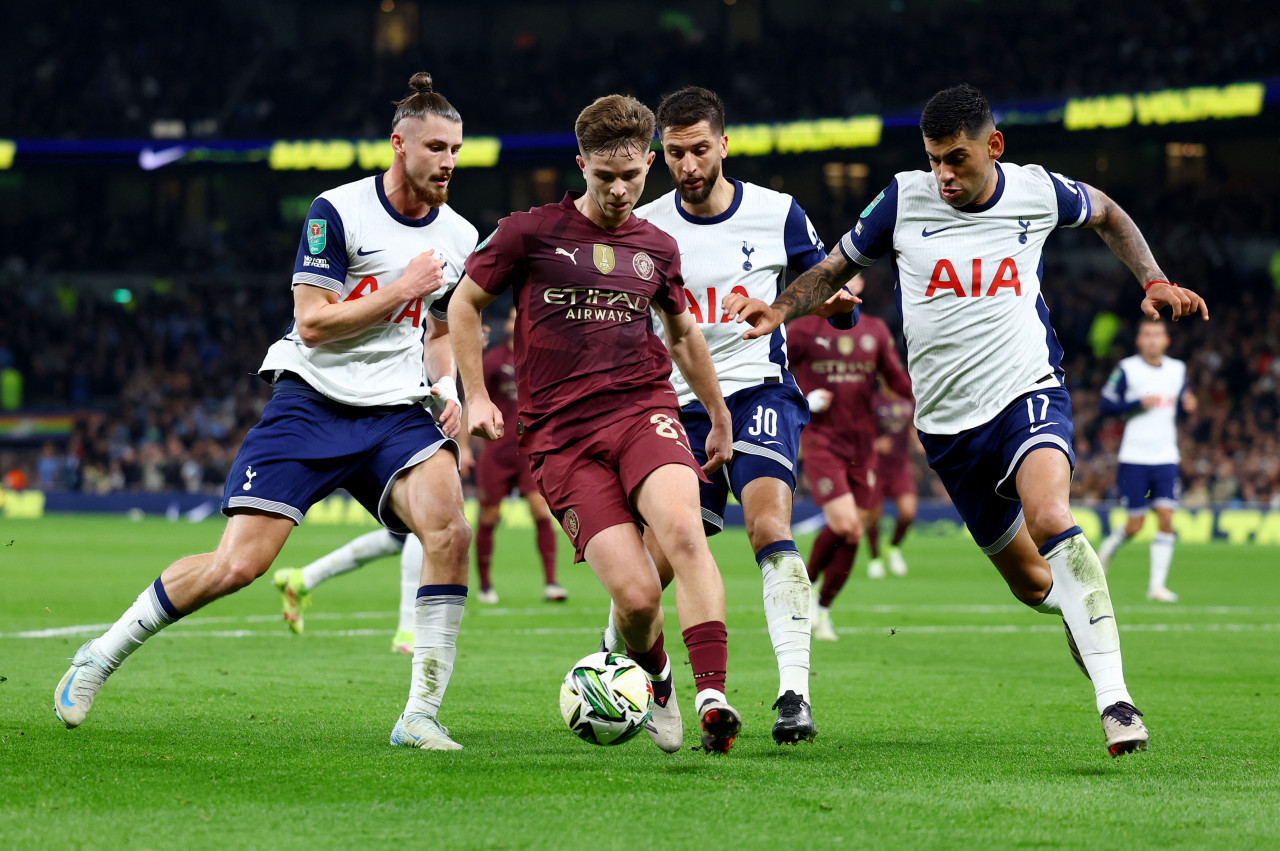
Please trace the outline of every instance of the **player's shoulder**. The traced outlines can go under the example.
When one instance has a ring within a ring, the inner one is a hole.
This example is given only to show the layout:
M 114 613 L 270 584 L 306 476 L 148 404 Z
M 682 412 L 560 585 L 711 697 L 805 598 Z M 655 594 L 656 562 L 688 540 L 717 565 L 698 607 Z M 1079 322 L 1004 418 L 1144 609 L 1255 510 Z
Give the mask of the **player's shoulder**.
M 647 250 L 656 252 L 664 255 L 669 259 L 679 254 L 679 248 L 677 240 L 657 223 L 651 220 L 633 214 L 634 225 L 627 235 L 632 239 L 637 239 L 643 242 Z
M 858 322 L 852 330 L 875 334 L 879 336 L 889 336 L 889 329 L 887 324 L 883 319 L 865 312 L 860 312 Z
M 742 206 L 747 209 L 776 211 L 785 216 L 797 202 L 793 195 L 746 181 L 739 181 L 742 188 Z
M 679 203 L 676 191 L 674 189 L 639 207 L 634 210 L 634 216 L 652 222 L 668 223 L 678 218 L 677 207 Z
M 370 176 L 325 190 L 316 199 L 326 201 L 339 211 L 354 209 L 358 205 L 362 205 L 377 201 L 376 176 Z
M 439 210 L 436 222 L 441 228 L 456 234 L 460 241 L 467 242 L 472 246 L 476 244 L 479 234 L 478 229 L 468 220 L 446 203 L 437 209 Z
M 1144 362 L 1141 356 L 1136 354 L 1125 357 L 1118 362 L 1117 367 L 1122 370 L 1129 370 L 1138 365 Z

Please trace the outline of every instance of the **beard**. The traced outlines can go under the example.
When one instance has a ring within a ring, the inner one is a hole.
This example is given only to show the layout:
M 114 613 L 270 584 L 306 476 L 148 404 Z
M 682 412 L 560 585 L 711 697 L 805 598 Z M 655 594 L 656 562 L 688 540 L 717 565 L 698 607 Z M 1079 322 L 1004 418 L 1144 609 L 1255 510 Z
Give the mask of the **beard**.
M 406 181 L 415 199 L 433 208 L 441 206 L 448 202 L 448 185 L 442 186 L 429 182 L 419 182 L 406 171 Z
M 691 191 L 685 188 L 681 177 L 673 172 L 672 177 L 680 197 L 687 205 L 700 205 L 706 202 L 718 181 L 721 173 L 721 165 L 717 162 L 708 172 L 703 179 L 701 188 L 695 191 Z

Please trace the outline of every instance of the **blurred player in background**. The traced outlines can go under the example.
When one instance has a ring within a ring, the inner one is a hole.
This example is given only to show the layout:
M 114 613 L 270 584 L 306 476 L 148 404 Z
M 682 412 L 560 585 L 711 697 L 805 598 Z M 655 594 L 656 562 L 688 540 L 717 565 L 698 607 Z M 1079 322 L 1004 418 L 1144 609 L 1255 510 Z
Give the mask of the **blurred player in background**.
M 187 557 L 169 566 L 105 634 L 82 645 L 54 693 L 54 711 L 69 728 L 82 724 L 104 680 L 147 639 L 184 616 L 247 585 L 266 572 L 310 506 L 342 486 L 393 532 L 413 532 L 426 543 L 414 619 L 415 649 L 408 702 L 390 737 L 391 744 L 427 749 L 460 749 L 436 719 L 456 658 L 456 640 L 465 602 L 470 531 L 466 524 L 454 439 L 460 425 L 448 328 L 439 303 L 460 276 L 462 262 L 476 242 L 476 229 L 447 206 L 448 188 L 462 143 L 462 120 L 454 107 L 432 88 L 430 74 L 419 73 L 409 81 L 414 92 L 397 103 L 390 140 L 395 155 L 388 171 L 325 192 L 312 203 L 296 259 L 292 283 L 295 319 L 285 336 L 270 347 L 259 373 L 275 387 L 259 423 L 246 435 L 226 483 L 223 504 L 228 523 L 215 553 Z M 425 406 L 439 411 L 439 424 Z
M 413 616 L 421 571 L 421 544 L 415 540 L 414 545 L 406 548 L 406 536 L 381 529 L 366 533 L 301 568 L 281 568 L 273 577 L 275 587 L 282 597 L 283 618 L 293 633 L 302 634 L 305 628 L 304 613 L 312 602 L 311 592 L 322 583 L 334 577 L 354 570 L 385 556 L 401 555 L 401 594 L 397 629 L 392 639 L 392 652 L 413 655 Z
M 476 458 L 474 470 L 480 508 L 475 547 L 480 590 L 476 597 L 481 603 L 498 604 L 499 598 L 490 581 L 495 529 L 500 520 L 502 500 L 515 489 L 527 500 L 536 528 L 536 542 L 544 573 L 544 601 L 564 602 L 568 594 L 556 581 L 556 533 L 546 501 L 538 491 L 529 468 L 529 460 L 519 449 L 517 435 L 512 431 L 486 445 Z M 484 381 L 505 422 L 516 422 L 518 412 L 514 337 L 516 322 L 516 309 L 513 305 L 508 314 L 505 324 L 506 339 L 486 352 L 483 359 Z
M 746 336 L 769 335 L 780 323 L 815 311 L 861 268 L 888 254 L 895 260 L 908 359 L 917 405 L 915 419 L 930 465 L 937 471 L 978 546 L 991 559 L 1018 599 L 1037 610 L 1063 617 L 1071 652 L 1093 683 L 1108 751 L 1112 756 L 1147 748 L 1148 734 L 1124 682 L 1118 629 L 1101 563 L 1072 517 L 1069 500 L 1073 456 L 1071 399 L 1063 384 L 1062 353 L 1040 290 L 1040 255 L 1045 240 L 1056 227 L 1092 227 L 1135 275 L 1146 293 L 1140 309 L 1155 319 L 1161 306 L 1170 305 L 1174 320 L 1208 309 L 1196 294 L 1168 282 L 1132 219 L 1103 192 L 1034 166 L 999 164 L 1005 145 L 985 98 L 974 88 L 964 85 L 938 92 L 925 106 L 920 124 L 931 171 L 901 172 L 862 212 L 858 222 L 822 264 L 799 278 L 771 305 L 730 295 L 725 309 L 754 326 Z
M 829 609 L 850 575 L 872 503 L 877 425 L 873 401 L 878 376 L 898 395 L 910 398 L 912 384 L 901 364 L 888 326 L 879 318 L 863 313 L 855 328 L 838 330 L 814 314 L 792 322 L 788 347 L 796 377 L 807 398 L 812 418 L 801 439 L 804 468 L 815 502 L 822 508 L 826 523 L 814 541 L 808 567 L 814 601 L 813 635 L 820 640 L 837 641 Z M 854 297 L 862 293 L 863 281 L 860 275 L 847 284 Z
M 703 336 L 689 311 L 676 241 L 632 212 L 653 159 L 654 113 L 632 97 L 613 95 L 598 99 L 580 113 L 575 128 L 587 193 L 507 217 L 470 258 L 450 310 L 456 356 L 467 397 L 470 432 L 489 439 L 500 438 L 508 425 L 485 386 L 480 346 L 480 311 L 504 291 L 512 290 L 517 310 L 515 334 L 519 411 L 515 426 L 538 486 L 574 545 L 576 561 L 587 561 L 610 595 L 628 654 L 649 674 L 655 695 L 648 733 L 660 748 L 671 753 L 681 748 L 683 732 L 663 637 L 660 577 L 645 548 L 639 524 L 650 527 L 675 570 L 679 616 L 697 690 L 695 701 L 706 751 L 728 751 L 742 723 L 723 693 L 728 659 L 723 584 L 702 528 L 697 481 L 706 479 L 689 446 L 669 378 L 673 359 L 711 415 L 705 470 L 712 473 L 732 456 L 731 422 Z M 649 329 L 651 307 L 664 325 L 667 346 Z
M 880 558 L 880 523 L 885 501 L 892 500 L 895 508 L 895 528 L 887 554 L 889 572 L 898 577 L 907 575 L 908 567 L 899 547 L 916 516 L 918 503 L 917 488 L 910 457 L 910 443 L 919 441 L 911 428 L 915 402 L 908 397 L 901 397 L 882 387 L 873 398 L 878 434 L 874 441 L 873 481 L 865 531 L 869 548 L 868 577 L 876 579 L 886 576 L 885 562 Z
M 810 630 L 806 567 L 796 547 L 790 526 L 800 432 L 809 419 L 805 401 L 787 367 L 785 336 L 780 329 L 772 340 L 743 340 L 735 325 L 721 314 L 719 295 L 734 291 L 773 298 L 788 271 L 804 272 L 826 255 L 804 211 L 791 196 L 725 176 L 722 164 L 729 150 L 721 98 L 705 88 L 687 87 L 665 97 L 656 112 L 663 155 L 676 189 L 635 212 L 673 236 L 679 246 L 690 310 L 705 338 L 733 421 L 733 458 L 701 486 L 701 511 L 708 536 L 723 530 L 725 508 L 730 492 L 742 504 L 748 537 L 762 576 L 765 615 L 779 670 L 774 737 L 779 744 L 813 740 L 816 733 L 809 702 Z M 680 406 L 680 418 L 699 463 L 707 461 L 703 448 L 712 420 L 677 365 L 670 375 Z M 674 574 L 651 529 L 645 539 L 665 587 Z M 603 645 L 617 652 L 623 642 L 610 618 Z
M 1117 487 L 1129 518 L 1123 526 L 1118 525 L 1103 542 L 1097 554 L 1105 570 L 1118 548 L 1141 530 L 1149 505 L 1156 514 L 1158 529 L 1151 542 L 1148 600 L 1173 603 L 1179 598 L 1166 586 L 1176 540 L 1171 519 L 1178 502 L 1180 454 L 1177 433 L 1177 414 L 1196 411 L 1197 400 L 1186 385 L 1186 363 L 1165 354 L 1171 339 L 1162 321 L 1145 318 L 1140 323 L 1136 342 L 1138 354 L 1123 359 L 1113 371 L 1098 400 L 1101 416 L 1128 416 L 1118 454 Z

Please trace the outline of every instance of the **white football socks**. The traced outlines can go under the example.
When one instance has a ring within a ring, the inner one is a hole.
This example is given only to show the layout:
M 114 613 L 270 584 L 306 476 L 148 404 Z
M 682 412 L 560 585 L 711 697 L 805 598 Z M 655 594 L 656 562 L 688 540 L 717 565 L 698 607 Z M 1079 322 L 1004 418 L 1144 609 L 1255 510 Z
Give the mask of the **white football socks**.
M 304 585 L 308 592 L 334 576 L 353 570 L 374 559 L 395 553 L 400 550 L 401 542 L 385 529 L 379 529 L 360 536 L 339 548 L 302 568 Z
M 414 615 L 417 603 L 417 594 L 424 575 L 424 551 L 420 541 L 414 534 L 409 534 L 405 540 L 400 559 L 400 599 L 397 632 L 414 632 Z
M 457 653 L 457 639 L 465 609 L 467 590 L 465 585 L 427 585 L 420 588 L 417 596 L 413 627 L 414 647 L 411 687 L 404 714 L 423 713 L 436 717 L 450 679 Z
M 1116 524 L 1110 534 L 1103 541 L 1098 551 L 1098 557 L 1106 572 L 1109 568 L 1110 561 L 1121 546 L 1129 540 L 1124 524 Z
M 779 670 L 778 697 L 790 690 L 807 700 L 809 695 L 812 590 L 806 566 L 793 541 L 788 540 L 767 545 L 756 556 L 762 574 L 764 611 Z
M 1098 712 L 1119 701 L 1133 703 L 1124 681 L 1118 629 L 1106 581 L 1098 557 L 1077 526 L 1050 541 L 1040 549 L 1050 566 L 1053 584 L 1045 601 L 1035 608 L 1039 611 L 1060 615 L 1070 630 L 1094 686 Z
M 611 600 L 607 624 L 603 634 L 603 645 L 608 653 L 625 653 L 625 642 L 616 626 L 614 618 L 615 608 Z
M 1176 535 L 1172 533 L 1156 532 L 1150 544 L 1150 560 L 1149 591 L 1153 592 L 1167 588 L 1167 581 L 1173 555 Z
M 92 650 L 108 667 L 108 671 L 115 671 L 121 663 L 149 638 L 181 617 L 173 608 L 164 592 L 161 581 L 158 577 L 104 634 L 93 641 Z

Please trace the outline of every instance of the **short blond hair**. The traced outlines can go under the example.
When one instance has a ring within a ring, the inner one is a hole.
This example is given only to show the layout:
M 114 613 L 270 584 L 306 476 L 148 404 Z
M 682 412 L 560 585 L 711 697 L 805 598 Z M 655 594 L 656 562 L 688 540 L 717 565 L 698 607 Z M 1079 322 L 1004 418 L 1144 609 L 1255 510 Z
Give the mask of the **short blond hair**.
M 581 154 L 586 157 L 594 153 L 614 154 L 620 152 L 628 152 L 635 146 L 642 150 L 649 150 L 654 137 L 655 121 L 653 111 L 632 96 L 614 94 L 599 98 L 581 111 L 575 123 L 575 133 Z

